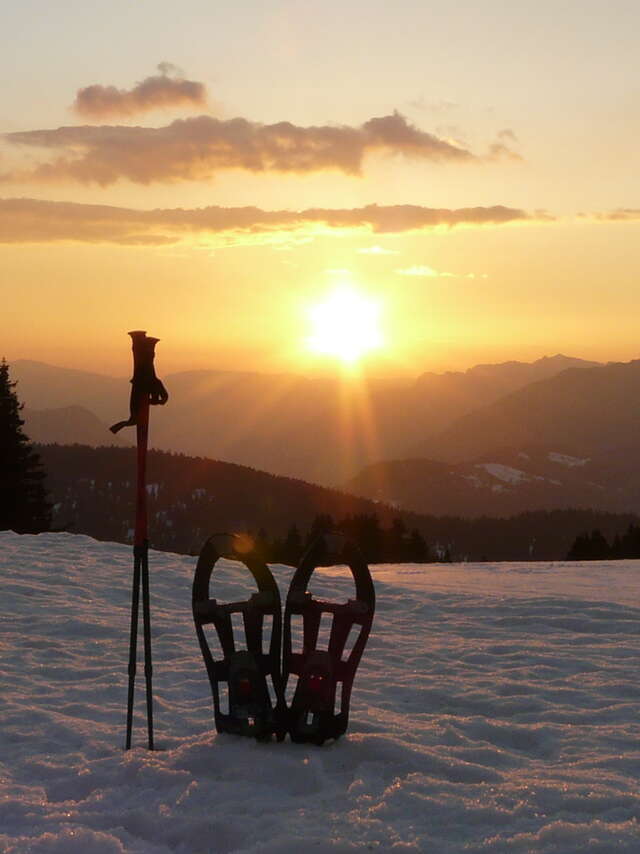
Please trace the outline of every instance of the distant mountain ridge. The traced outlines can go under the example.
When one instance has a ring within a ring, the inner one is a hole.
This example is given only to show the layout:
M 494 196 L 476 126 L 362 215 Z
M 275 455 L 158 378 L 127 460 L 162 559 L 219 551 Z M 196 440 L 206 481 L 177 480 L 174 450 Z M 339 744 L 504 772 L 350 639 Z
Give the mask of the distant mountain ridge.
M 40 410 L 24 409 L 22 415 L 25 422 L 24 429 L 30 440 L 39 443 L 72 444 L 83 444 L 93 446 L 109 444 L 120 446 L 133 444 L 133 439 L 121 434 L 116 436 L 107 432 L 107 425 L 85 407 L 79 406 L 67 406 L 61 408 Z
M 578 453 L 636 448 L 640 434 L 640 359 L 625 363 L 610 363 L 606 365 L 577 369 L 571 368 L 553 377 L 533 383 L 458 419 L 437 435 L 430 437 L 413 450 L 415 456 L 451 462 L 468 460 L 499 451 L 506 447 L 523 447 L 534 444 L 563 447 Z
M 361 495 L 424 513 L 442 512 L 476 516 L 565 507 L 591 507 L 617 511 L 636 511 L 640 504 L 640 359 L 625 363 L 612 363 L 592 368 L 570 369 L 547 379 L 534 382 L 462 417 L 441 432 L 419 444 L 407 457 L 373 464 L 343 483 L 344 488 Z
M 515 390 L 568 369 L 590 368 L 594 363 L 557 354 L 531 363 L 507 362 L 500 365 L 479 365 L 465 372 L 425 373 L 415 379 L 366 379 L 360 385 L 339 379 L 222 371 L 190 371 L 162 376 L 171 396 L 168 406 L 154 410 L 150 442 L 157 448 L 211 457 L 328 485 L 342 483 L 367 465 L 385 459 L 424 455 L 418 450 L 426 439 L 442 431 L 456 419 Z M 20 360 L 11 365 L 12 375 L 18 382 L 18 394 L 31 410 L 83 407 L 106 425 L 125 416 L 128 405 L 128 386 L 126 380 Z M 69 425 L 69 441 L 93 443 L 78 420 L 76 439 Z M 112 443 L 112 436 L 105 429 L 104 443 Z
M 126 380 L 105 375 L 76 369 L 64 368 L 30 360 L 17 360 L 10 364 L 10 372 L 13 380 L 18 382 L 17 392 L 20 400 L 25 404 L 25 408 L 33 410 L 49 410 L 77 406 L 88 410 L 107 425 L 115 421 L 114 412 L 126 406 Z
M 460 515 L 469 518 L 485 516 L 498 517 L 533 511 L 569 508 L 591 508 L 613 512 L 635 512 L 640 506 L 640 449 L 591 454 L 585 451 L 578 456 L 560 445 L 553 448 L 536 446 L 491 452 L 472 461 L 451 463 L 418 458 L 381 462 L 367 467 L 355 477 L 343 484 L 344 489 L 357 495 L 392 504 L 396 508 L 426 514 Z

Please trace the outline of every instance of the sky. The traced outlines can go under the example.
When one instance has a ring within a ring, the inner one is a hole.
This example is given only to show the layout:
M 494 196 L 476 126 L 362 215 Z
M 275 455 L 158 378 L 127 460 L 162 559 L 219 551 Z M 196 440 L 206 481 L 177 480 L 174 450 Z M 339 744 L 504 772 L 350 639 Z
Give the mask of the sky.
M 368 373 L 413 375 L 511 359 L 528 360 L 560 352 L 597 360 L 635 359 L 640 265 L 640 79 L 637 60 L 638 5 L 634 2 L 504 2 L 461 0 L 454 5 L 326 0 L 322 5 L 246 0 L 224 5 L 185 0 L 178 7 L 164 0 L 109 3 L 64 2 L 55 8 L 39 0 L 6 6 L 0 31 L 0 71 L 5 84 L 0 102 L 0 281 L 5 299 L 0 321 L 0 348 L 8 360 L 26 358 L 121 375 L 129 369 L 128 330 L 142 328 L 159 338 L 164 370 L 210 368 L 313 373 L 341 371 L 341 355 L 310 346 L 314 313 L 340 291 L 358 295 L 364 308 L 376 305 L 378 346 L 359 362 Z M 335 318 L 337 325 L 358 340 L 358 316 Z

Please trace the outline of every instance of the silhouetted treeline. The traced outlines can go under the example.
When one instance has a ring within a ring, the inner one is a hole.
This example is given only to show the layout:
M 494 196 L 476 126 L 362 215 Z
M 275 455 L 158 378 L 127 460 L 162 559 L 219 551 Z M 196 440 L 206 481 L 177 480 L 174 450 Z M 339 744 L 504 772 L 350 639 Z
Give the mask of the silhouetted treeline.
M 597 529 L 578 535 L 567 555 L 567 560 L 598 560 L 621 559 L 640 559 L 640 525 L 630 524 L 623 535 L 615 534 L 610 543 L 601 531 Z
M 422 560 L 557 560 L 565 558 L 579 531 L 599 529 L 609 541 L 632 524 L 640 524 L 638 516 L 580 509 L 530 512 L 506 518 L 473 518 L 421 515 L 298 480 L 278 476 L 229 463 L 153 450 L 149 452 L 147 471 L 150 536 L 154 548 L 186 554 L 198 553 L 206 537 L 217 531 L 248 531 L 259 544 L 262 539 L 272 561 L 291 563 L 317 522 L 317 517 L 330 517 L 333 525 L 357 537 L 370 562 Z M 54 504 L 53 526 L 115 542 L 131 543 L 134 515 L 135 448 L 42 445 L 37 447 L 47 473 L 47 486 Z M 423 559 L 421 540 L 426 544 L 427 556 Z
M 351 516 L 335 522 L 330 515 L 318 515 L 308 532 L 303 536 L 295 523 L 290 527 L 285 537 L 270 539 L 266 531 L 260 530 L 255 540 L 255 551 L 267 562 L 297 565 L 306 547 L 320 532 L 341 531 L 357 543 L 366 559 L 370 563 L 424 563 L 439 560 L 442 556 L 435 550 L 430 550 L 424 538 L 416 529 L 409 531 L 401 519 L 396 518 L 389 529 L 382 528 L 376 514 Z

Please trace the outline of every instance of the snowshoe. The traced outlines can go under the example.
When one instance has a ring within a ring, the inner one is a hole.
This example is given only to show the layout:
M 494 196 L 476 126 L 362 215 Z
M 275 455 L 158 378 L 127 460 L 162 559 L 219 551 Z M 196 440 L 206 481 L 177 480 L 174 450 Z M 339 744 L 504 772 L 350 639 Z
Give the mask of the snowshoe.
M 295 681 L 291 703 L 287 711 L 288 730 L 293 741 L 323 744 L 325 740 L 339 737 L 347 730 L 350 699 L 355 674 L 371 629 L 375 607 L 375 592 L 368 566 L 356 545 L 339 534 L 325 534 L 315 540 L 304 555 L 292 579 L 285 606 L 283 658 L 283 682 L 286 687 L 289 679 Z M 356 599 L 343 603 L 324 601 L 306 591 L 312 574 L 317 567 L 331 565 L 347 562 L 355 581 Z M 302 616 L 302 652 L 294 652 L 292 646 L 292 616 Z M 326 644 L 318 636 L 323 617 L 332 623 Z
M 192 607 L 196 631 L 212 689 L 216 732 L 251 736 L 261 740 L 269 740 L 274 733 L 280 741 L 284 739 L 284 695 L 280 663 L 282 617 L 280 595 L 271 571 L 265 563 L 250 553 L 243 553 L 243 539 L 238 535 L 218 534 L 209 538 L 200 553 L 193 582 Z M 257 584 L 259 590 L 244 601 L 224 603 L 209 597 L 209 586 L 214 566 L 221 556 L 242 562 L 249 569 Z M 216 660 L 211 650 L 203 627 L 213 623 L 222 653 L 222 659 Z M 234 614 L 241 615 L 244 632 L 244 648 L 234 640 L 232 618 Z M 271 618 L 272 623 L 270 640 L 265 650 L 265 618 Z

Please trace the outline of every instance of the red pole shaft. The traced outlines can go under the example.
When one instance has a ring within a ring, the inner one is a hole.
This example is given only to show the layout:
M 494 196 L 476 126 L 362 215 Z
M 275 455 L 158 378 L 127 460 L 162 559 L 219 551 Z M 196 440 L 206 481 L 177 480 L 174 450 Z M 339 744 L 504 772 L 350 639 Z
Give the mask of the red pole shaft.
M 137 417 L 136 431 L 137 441 L 137 476 L 135 528 L 134 541 L 134 546 L 144 546 L 148 539 L 147 498 L 146 487 L 146 466 L 148 439 L 149 415 L 149 397 L 145 394 L 140 402 Z
M 140 566 L 140 580 L 142 587 L 144 639 L 144 649 L 148 738 L 148 748 L 154 750 L 152 687 L 152 668 L 149 587 L 148 556 L 148 524 L 147 509 L 146 468 L 149 420 L 149 396 L 145 393 L 139 402 L 136 421 L 137 455 L 136 517 L 134 539 L 134 554 Z
M 168 398 L 167 392 L 155 375 L 153 367 L 154 349 L 158 339 L 147 337 L 145 331 L 137 330 L 129 333 L 132 339 L 134 370 L 130 400 L 130 418 L 111 427 L 113 433 L 126 426 L 136 425 L 137 453 L 136 509 L 134 535 L 134 569 L 129 656 L 129 687 L 128 691 L 126 749 L 131 747 L 135 674 L 136 670 L 138 617 L 140 585 L 142 589 L 146 694 L 149 749 L 154 750 L 153 733 L 152 673 L 148 556 L 148 532 L 146 470 L 150 402 L 164 404 Z

